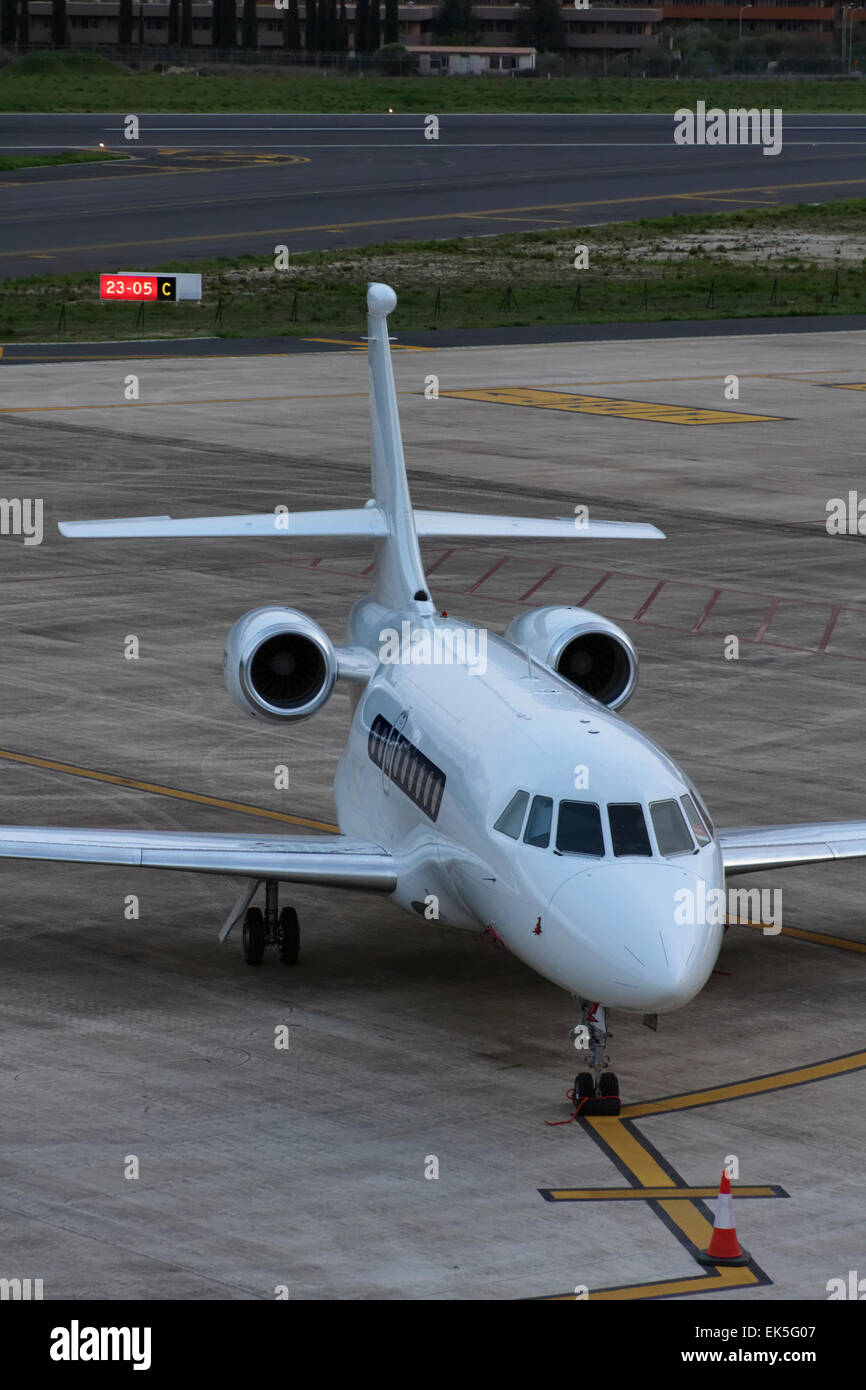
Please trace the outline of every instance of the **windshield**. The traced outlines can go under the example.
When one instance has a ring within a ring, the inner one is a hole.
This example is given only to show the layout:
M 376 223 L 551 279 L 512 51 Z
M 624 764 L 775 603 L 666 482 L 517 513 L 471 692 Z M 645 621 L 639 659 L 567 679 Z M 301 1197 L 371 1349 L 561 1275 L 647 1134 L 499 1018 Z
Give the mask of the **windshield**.
M 609 804 L 608 811 L 614 855 L 618 857 L 627 856 L 653 856 L 642 806 L 636 803 Z
M 556 849 L 563 853 L 572 853 L 603 857 L 605 852 L 600 811 L 596 804 L 573 801 L 561 801 L 559 809 L 556 840 Z

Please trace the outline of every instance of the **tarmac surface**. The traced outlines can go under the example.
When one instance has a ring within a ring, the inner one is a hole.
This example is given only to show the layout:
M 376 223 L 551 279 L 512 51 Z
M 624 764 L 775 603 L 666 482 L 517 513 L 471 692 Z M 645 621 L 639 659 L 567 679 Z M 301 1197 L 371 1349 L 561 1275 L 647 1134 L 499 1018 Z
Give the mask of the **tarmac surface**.
M 236 938 L 220 948 L 215 934 L 240 885 L 203 876 L 4 862 L 0 935 L 1 1277 L 43 1277 L 46 1298 L 269 1299 L 284 1285 L 293 1299 L 496 1299 L 561 1297 L 585 1283 L 593 1296 L 825 1300 L 827 1281 L 863 1268 L 865 864 L 850 863 L 764 876 L 759 885 L 783 889 L 783 934 L 732 925 L 707 989 L 652 1033 L 635 1016 L 614 1016 L 612 1054 L 626 1104 L 621 1119 L 546 1127 L 570 1114 L 572 1001 L 484 937 L 423 923 L 362 895 L 296 891 L 303 938 L 298 969 L 245 967 Z M 865 817 L 862 769 L 866 580 L 860 536 L 828 536 L 825 504 L 862 484 L 865 332 L 406 351 L 394 355 L 413 499 L 418 506 L 562 516 L 584 502 L 593 516 L 656 522 L 667 542 L 424 544 L 433 597 L 447 610 L 499 630 L 527 605 L 580 601 L 622 623 L 642 658 L 640 687 L 625 713 L 684 764 L 720 825 Z M 365 545 L 330 541 L 69 542 L 55 531 L 62 518 L 360 505 L 369 496 L 366 367 L 359 351 L 311 357 L 24 364 L 0 377 L 6 496 L 44 498 L 44 544 L 3 536 L 4 818 L 13 823 L 253 831 L 333 823 L 331 781 L 348 724 L 348 696 L 339 688 L 321 713 L 294 729 L 261 728 L 230 704 L 219 669 L 227 629 L 248 608 L 274 600 L 305 609 L 338 640 L 371 558 Z M 707 1272 L 693 1257 L 709 1238 L 713 1192 L 728 1155 L 739 1161 L 737 1229 L 755 1264 Z M 290 767 L 290 790 L 274 790 L 277 765 Z M 123 399 L 129 373 L 139 376 L 139 402 Z M 128 636 L 140 637 L 140 660 L 123 659 Z M 423 397 L 428 375 L 439 377 L 439 400 Z M 739 660 L 724 658 L 729 636 L 740 637 Z M 739 400 L 724 398 L 730 375 L 739 377 Z
M 0 175 L 0 277 L 80 270 L 144 269 L 173 259 L 272 253 L 275 243 L 296 251 L 362 245 L 385 240 L 434 238 L 600 223 L 681 211 L 720 211 L 861 196 L 866 186 L 866 116 L 784 114 L 782 152 L 766 158 L 758 146 L 676 146 L 673 115 L 442 115 L 436 140 L 426 138 L 424 115 L 385 112 L 365 115 L 139 115 L 139 139 L 124 138 L 124 114 L 0 114 L 0 154 L 105 147 L 132 157 L 126 163 L 39 168 Z

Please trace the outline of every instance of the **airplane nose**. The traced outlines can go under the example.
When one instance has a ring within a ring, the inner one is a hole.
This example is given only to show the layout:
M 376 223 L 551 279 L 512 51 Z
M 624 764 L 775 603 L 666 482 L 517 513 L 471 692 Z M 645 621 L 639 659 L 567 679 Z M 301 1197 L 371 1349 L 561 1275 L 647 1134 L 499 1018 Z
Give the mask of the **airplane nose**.
M 683 1005 L 701 989 L 712 971 L 721 941 L 722 925 L 707 925 L 705 909 L 710 886 L 695 873 L 677 865 L 629 862 L 596 865 L 565 881 L 552 896 L 547 911 L 554 913 L 578 948 L 575 959 L 579 979 L 586 973 L 597 982 L 597 992 L 590 995 L 613 1007 L 639 1012 L 664 1012 Z

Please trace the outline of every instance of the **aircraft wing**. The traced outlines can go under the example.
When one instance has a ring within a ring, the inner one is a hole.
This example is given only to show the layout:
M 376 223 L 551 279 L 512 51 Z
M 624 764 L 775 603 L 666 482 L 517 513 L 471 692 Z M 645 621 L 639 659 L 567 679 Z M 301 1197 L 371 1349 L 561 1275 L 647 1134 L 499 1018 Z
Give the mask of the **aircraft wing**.
M 378 844 L 337 836 L 296 838 L 174 832 L 128 831 L 70 828 L 0 826 L 0 858 L 112 864 L 202 872 L 262 880 L 269 879 L 389 893 L 398 885 L 394 858 Z
M 729 828 L 716 831 L 723 858 L 726 875 L 731 875 L 866 856 L 866 821 L 828 823 L 807 823 L 779 826 Z

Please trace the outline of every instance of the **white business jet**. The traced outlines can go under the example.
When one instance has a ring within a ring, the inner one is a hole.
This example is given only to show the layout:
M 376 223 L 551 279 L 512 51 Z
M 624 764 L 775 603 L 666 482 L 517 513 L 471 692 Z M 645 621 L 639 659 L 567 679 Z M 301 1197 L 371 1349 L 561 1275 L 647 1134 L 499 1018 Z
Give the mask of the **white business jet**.
M 312 618 L 287 606 L 260 607 L 238 620 L 224 648 L 226 686 L 243 711 L 286 727 L 321 710 L 339 679 L 349 684 L 354 716 L 334 784 L 340 835 L 322 838 L 0 826 L 0 857 L 131 865 L 213 873 L 247 880 L 220 937 L 243 918 L 244 954 L 249 965 L 260 965 L 268 943 L 288 966 L 298 961 L 299 931 L 296 911 L 277 902 L 280 882 L 377 892 L 422 919 L 491 933 L 530 967 L 577 997 L 581 1013 L 574 1040 L 588 1055 L 574 1092 L 583 1113 L 618 1113 L 618 1080 L 607 1068 L 607 1008 L 653 1015 L 683 1006 L 705 985 L 717 958 L 725 916 L 700 907 L 723 894 L 725 875 L 866 855 L 866 822 L 715 830 L 695 788 L 673 759 L 618 715 L 636 686 L 638 662 L 630 637 L 609 620 L 577 606 L 543 607 L 521 613 L 500 638 L 443 615 L 431 600 L 418 546 L 418 537 L 664 539 L 651 524 L 477 515 L 413 509 L 408 492 L 387 326 L 397 298 L 390 287 L 372 283 L 367 294 L 372 443 L 372 499 L 359 509 L 184 519 L 159 517 L 60 524 L 68 538 L 269 536 L 275 546 L 306 537 L 369 537 L 376 551 L 371 590 L 350 612 L 346 644 L 338 647 Z M 263 882 L 265 912 L 251 902 Z

